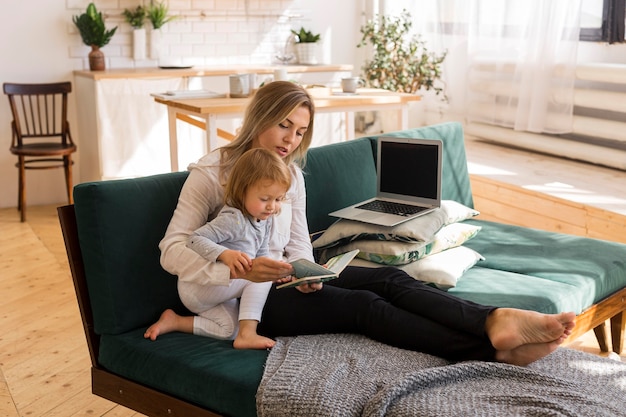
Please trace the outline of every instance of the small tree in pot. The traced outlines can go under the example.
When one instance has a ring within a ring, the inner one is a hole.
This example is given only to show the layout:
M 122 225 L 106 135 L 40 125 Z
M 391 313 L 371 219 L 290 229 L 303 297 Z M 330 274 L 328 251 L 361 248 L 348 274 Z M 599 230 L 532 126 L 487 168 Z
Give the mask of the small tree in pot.
M 360 30 L 363 36 L 357 47 L 363 47 L 371 43 L 373 50 L 373 57 L 365 62 L 362 68 L 367 85 L 376 88 L 408 93 L 415 93 L 422 87 L 426 90 L 432 89 L 438 94 L 443 93 L 443 87 L 438 83 L 441 79 L 442 64 L 446 56 L 446 52 L 439 54 L 429 51 L 426 44 L 419 35 L 410 35 L 412 20 L 409 12 L 405 10 L 400 17 L 378 16 L 367 22 Z
M 90 46 L 92 50 L 89 55 L 89 64 L 91 70 L 105 70 L 105 65 L 104 55 L 100 48 L 107 45 L 117 30 L 117 26 L 109 30 L 106 29 L 102 13 L 97 11 L 94 3 L 90 3 L 87 8 L 85 13 L 77 16 L 73 16 L 73 21 L 78 30 L 85 45 Z

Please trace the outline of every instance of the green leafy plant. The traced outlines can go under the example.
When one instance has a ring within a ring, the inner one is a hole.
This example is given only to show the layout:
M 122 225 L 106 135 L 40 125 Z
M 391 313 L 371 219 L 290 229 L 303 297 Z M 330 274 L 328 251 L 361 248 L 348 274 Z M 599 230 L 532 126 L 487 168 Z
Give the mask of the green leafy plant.
M 442 69 L 442 64 L 445 59 L 447 52 L 439 54 L 429 51 L 426 42 L 422 40 L 420 35 L 411 35 L 412 20 L 409 12 L 404 10 L 400 17 L 386 16 L 376 16 L 364 24 L 361 28 L 362 39 L 356 47 L 363 47 L 371 43 L 373 50 L 373 56 L 371 60 L 366 60 L 362 68 L 367 85 L 371 87 L 406 93 L 415 93 L 422 87 L 426 90 L 433 89 L 438 95 L 443 91 L 443 87 L 436 82 L 441 81 Z
M 90 3 L 87 8 L 85 13 L 77 16 L 73 16 L 73 21 L 78 30 L 85 45 L 91 46 L 102 47 L 109 43 L 116 31 L 117 26 L 112 29 L 107 30 L 105 26 L 104 19 L 101 12 L 98 12 L 94 4 Z
M 314 34 L 310 31 L 304 29 L 304 27 L 301 27 L 299 31 L 291 30 L 291 31 L 295 36 L 296 34 L 296 43 L 314 43 L 319 41 L 321 36 L 320 34 Z
M 151 0 L 149 5 L 146 8 L 146 12 L 148 20 L 150 21 L 154 29 L 159 29 L 165 24 L 172 20 L 174 20 L 176 16 L 168 16 L 168 7 L 163 1 L 157 2 Z
M 125 9 L 122 13 L 128 23 L 135 29 L 139 29 L 143 27 L 146 16 L 146 10 L 140 5 L 134 10 L 129 9 Z

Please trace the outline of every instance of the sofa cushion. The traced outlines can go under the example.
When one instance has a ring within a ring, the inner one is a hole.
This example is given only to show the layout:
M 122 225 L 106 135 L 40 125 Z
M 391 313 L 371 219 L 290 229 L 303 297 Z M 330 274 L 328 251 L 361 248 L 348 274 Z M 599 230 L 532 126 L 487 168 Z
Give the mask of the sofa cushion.
M 331 212 L 374 196 L 376 191 L 376 159 L 377 137 L 383 135 L 375 135 L 344 142 L 327 145 L 310 149 L 307 154 L 307 163 L 304 170 L 307 195 L 307 215 L 310 232 L 318 232 L 326 229 L 337 219 L 327 215 Z M 467 166 L 462 125 L 456 121 L 383 134 L 387 136 L 411 138 L 438 139 L 443 141 L 442 170 L 442 199 L 456 201 L 473 209 L 473 202 Z M 327 198 L 330 194 L 334 198 Z
M 315 232 L 323 230 L 338 219 L 327 215 L 331 212 L 374 196 L 376 192 L 376 170 L 371 141 L 367 139 L 356 139 L 349 141 L 310 149 L 307 154 L 307 160 L 304 170 L 304 174 L 307 197 L 307 218 L 310 232 Z
M 383 134 L 386 136 L 409 138 L 438 139 L 443 141 L 442 170 L 442 199 L 450 200 L 454 200 L 469 207 L 474 207 L 473 203 L 465 150 L 462 124 L 458 122 L 448 122 Z M 376 148 L 376 138 L 383 135 L 369 136 L 373 143 L 374 149 Z
M 171 333 L 160 336 L 155 342 L 143 338 L 143 328 L 126 333 L 117 335 L 106 335 L 101 338 L 99 361 L 106 368 L 115 373 L 162 391 L 170 393 L 180 398 L 224 415 L 239 416 L 256 416 L 255 395 L 262 376 L 264 364 L 268 354 L 266 350 L 237 350 L 232 348 L 232 341 L 226 341 L 180 333 Z
M 164 234 L 177 203 L 178 195 L 187 176 L 186 171 L 134 179 L 81 183 L 74 188 L 75 207 L 79 237 L 87 279 L 88 288 L 94 314 L 94 329 L 97 334 L 116 334 L 123 333 L 155 321 L 165 308 L 172 308 L 180 312 L 186 312 L 177 294 L 176 277 L 164 271 L 160 265 L 160 253 L 158 245 Z
M 624 286 L 626 273 L 623 244 L 486 221 L 468 220 L 468 222 L 482 227 L 481 233 L 464 244 L 486 257 L 477 267 L 470 269 L 450 292 L 458 296 L 484 304 L 523 308 L 546 313 L 554 313 L 562 311 L 573 311 L 578 314 Z

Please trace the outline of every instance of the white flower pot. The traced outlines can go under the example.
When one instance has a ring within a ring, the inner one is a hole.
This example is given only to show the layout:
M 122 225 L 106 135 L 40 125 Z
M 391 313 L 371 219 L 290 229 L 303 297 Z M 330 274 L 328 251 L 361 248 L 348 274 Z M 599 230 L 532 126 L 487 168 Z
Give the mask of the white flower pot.
M 154 60 L 159 60 L 161 53 L 162 37 L 162 33 L 161 29 L 152 29 L 150 33 L 150 58 Z
M 146 30 L 142 28 L 133 30 L 133 56 L 134 60 L 146 60 Z
M 295 48 L 298 59 L 298 63 L 308 65 L 313 65 L 318 63 L 317 57 L 318 43 L 296 43 Z

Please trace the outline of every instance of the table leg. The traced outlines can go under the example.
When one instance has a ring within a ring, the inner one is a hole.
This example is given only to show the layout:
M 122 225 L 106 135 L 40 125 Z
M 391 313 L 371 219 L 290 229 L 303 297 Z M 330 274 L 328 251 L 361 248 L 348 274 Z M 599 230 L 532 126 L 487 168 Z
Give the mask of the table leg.
M 409 118 L 408 113 L 409 115 L 408 105 L 405 105 L 400 108 L 398 112 L 399 121 L 400 127 L 399 125 L 400 130 L 404 130 L 408 129 L 408 120 Z
M 178 172 L 178 154 L 177 131 L 177 114 L 176 110 L 172 107 L 168 105 L 168 123 L 169 127 L 170 149 L 171 172 Z
M 207 147 L 207 153 L 219 147 L 218 138 L 217 119 L 214 114 L 209 114 L 205 116 L 206 125 Z
M 355 138 L 355 112 L 345 112 L 345 118 L 346 136 L 346 140 L 351 140 Z

